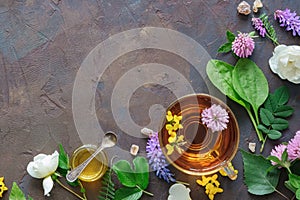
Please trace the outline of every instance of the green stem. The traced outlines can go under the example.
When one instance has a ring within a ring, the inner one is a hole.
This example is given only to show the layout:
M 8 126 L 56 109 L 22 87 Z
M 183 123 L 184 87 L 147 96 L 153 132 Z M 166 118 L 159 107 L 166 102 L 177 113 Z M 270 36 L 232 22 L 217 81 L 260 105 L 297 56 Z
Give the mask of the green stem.
M 81 191 L 85 191 L 83 192 L 82 193 L 83 197 L 87 200 L 85 189 L 82 184 L 80 180 L 78 180 L 79 186 L 80 184 Z
M 267 139 L 267 137 L 266 135 L 262 143 L 260 150 L 260 152 L 262 152 L 264 148 L 265 143 Z
M 279 45 L 279 44 L 275 39 L 274 41 L 274 37 L 273 39 L 267 32 L 266 35 L 275 45 Z
M 284 167 L 288 170 L 289 174 L 293 174 L 292 173 L 289 167 L 287 166 Z
M 284 198 L 288 200 L 290 199 L 282 193 L 276 189 L 275 188 L 275 192 L 276 192 Z
M 154 196 L 153 193 L 151 193 L 147 191 L 142 189 L 137 185 L 135 186 L 143 192 L 149 195 L 150 196 Z
M 82 197 L 67 187 L 63 184 L 57 179 L 55 181 L 62 187 L 66 190 L 71 193 L 77 197 L 82 200 L 87 200 L 86 197 Z
M 264 141 L 264 139 L 262 133 L 258 130 L 256 121 L 253 116 L 250 109 L 246 107 L 247 112 L 250 118 L 253 125 L 258 136 L 260 142 L 263 141 Z

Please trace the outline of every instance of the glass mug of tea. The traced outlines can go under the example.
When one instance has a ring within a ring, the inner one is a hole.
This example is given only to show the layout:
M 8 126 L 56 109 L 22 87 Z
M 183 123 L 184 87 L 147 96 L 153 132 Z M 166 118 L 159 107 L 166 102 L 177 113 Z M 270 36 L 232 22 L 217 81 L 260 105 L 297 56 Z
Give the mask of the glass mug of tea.
M 234 157 L 238 149 L 240 133 L 237 121 L 233 113 L 225 103 L 213 96 L 206 94 L 191 94 L 178 99 L 168 107 L 167 111 L 171 111 L 172 115 L 182 116 L 181 125 L 183 127 L 177 130 L 177 139 L 182 135 L 184 139 L 179 148 L 174 148 L 174 151 L 168 156 L 166 145 L 169 144 L 168 138 L 170 136 L 166 127 L 168 123 L 165 116 L 163 120 L 158 134 L 160 145 L 165 156 L 170 163 L 179 170 L 187 174 L 200 176 L 205 175 L 209 175 L 217 172 L 222 169 L 226 172 L 229 178 L 235 180 L 237 176 L 229 165 L 231 161 Z M 214 104 L 219 105 L 228 112 L 229 121 L 225 130 L 213 132 L 202 123 L 201 118 L 201 114 L 204 109 L 211 107 Z

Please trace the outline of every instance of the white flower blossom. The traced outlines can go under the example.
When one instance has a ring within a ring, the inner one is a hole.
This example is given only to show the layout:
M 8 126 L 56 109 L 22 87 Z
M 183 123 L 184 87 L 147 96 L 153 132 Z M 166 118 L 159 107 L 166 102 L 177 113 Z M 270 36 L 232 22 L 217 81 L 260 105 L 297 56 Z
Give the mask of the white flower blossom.
M 286 79 L 291 82 L 296 84 L 300 84 L 300 46 L 294 45 L 290 46 L 282 45 L 278 45 L 274 50 L 273 56 L 269 59 L 269 64 L 271 69 L 274 73 L 278 74 L 281 79 Z
M 53 187 L 54 184 L 52 179 L 51 176 L 56 170 L 58 166 L 59 160 L 59 153 L 56 151 L 51 155 L 40 154 L 34 157 L 33 161 L 30 162 L 27 166 L 27 171 L 29 175 L 35 178 L 44 178 L 43 183 L 44 195 L 48 196 Z

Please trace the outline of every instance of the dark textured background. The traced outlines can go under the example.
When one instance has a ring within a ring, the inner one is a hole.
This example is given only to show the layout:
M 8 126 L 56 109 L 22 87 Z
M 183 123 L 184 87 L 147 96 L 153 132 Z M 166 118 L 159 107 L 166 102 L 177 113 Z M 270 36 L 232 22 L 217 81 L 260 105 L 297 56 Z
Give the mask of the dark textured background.
M 74 149 L 82 144 L 76 132 L 72 116 L 71 101 L 73 84 L 76 73 L 87 54 L 98 44 L 114 34 L 134 28 L 149 26 L 169 28 L 184 33 L 198 42 L 210 53 L 211 57 L 225 60 L 231 63 L 235 62 L 231 55 L 221 55 L 216 53 L 219 46 L 226 41 L 225 34 L 226 30 L 246 32 L 252 31 L 251 16 L 242 16 L 237 14 L 236 10 L 239 0 L 146 0 L 83 0 L 1 0 L 0 5 L 0 145 L 0 176 L 5 176 L 5 183 L 10 189 L 13 181 L 17 182 L 25 192 L 37 200 L 43 199 L 42 181 L 30 177 L 25 170 L 28 162 L 39 153 L 52 153 L 61 142 L 70 155 Z M 193 67 L 186 61 L 173 54 L 152 49 L 130 52 L 116 60 L 104 74 L 98 85 L 96 97 L 96 108 L 99 121 L 104 130 L 113 130 L 119 133 L 110 110 L 110 96 L 115 83 L 132 66 L 153 61 L 171 66 L 179 71 L 190 80 L 196 92 L 205 92 L 203 81 L 194 76 Z M 282 85 L 286 85 L 291 92 L 290 104 L 296 111 L 289 120 L 290 126 L 280 141 L 268 141 L 263 154 L 268 155 L 273 145 L 289 140 L 300 127 L 300 103 L 299 86 L 282 80 L 270 71 L 268 61 L 275 46 L 267 39 L 258 38 L 252 59 L 260 66 L 268 79 L 271 91 Z M 145 115 L 152 104 L 157 103 L 167 106 L 175 97 L 166 87 L 155 85 L 140 87 L 132 96 L 129 109 L 135 122 L 143 126 L 151 120 Z M 230 181 L 226 178 L 220 178 L 224 192 L 215 196 L 215 199 L 283 199 L 276 194 L 260 197 L 249 194 L 243 182 L 241 153 L 237 153 L 233 163 L 240 173 L 237 181 Z M 291 32 L 285 32 L 272 17 L 274 10 L 289 8 L 300 13 L 300 2 L 296 0 L 271 1 L 263 1 L 264 7 L 260 12 L 267 12 L 278 34 L 279 42 L 285 44 L 299 44 L 299 37 L 293 38 Z M 256 134 L 244 109 L 228 99 L 227 103 L 237 116 L 241 133 L 240 148 L 247 149 L 249 142 L 257 142 Z M 169 185 L 158 179 L 152 171 L 148 190 L 154 193 L 154 198 L 143 195 L 142 199 L 167 199 Z M 193 199 L 208 199 L 204 194 L 204 189 L 196 185 L 194 177 L 183 174 L 171 167 L 178 180 L 189 182 L 192 190 L 191 195 Z M 119 146 L 128 150 L 132 142 L 139 143 L 142 152 L 147 140 L 138 140 L 129 136 L 120 134 Z M 72 195 L 56 185 L 47 199 L 76 199 Z M 87 185 L 89 199 L 95 200 L 100 187 L 99 182 Z M 285 189 L 281 183 L 278 189 L 292 199 L 292 193 Z M 4 192 L 4 199 L 8 199 L 9 192 Z

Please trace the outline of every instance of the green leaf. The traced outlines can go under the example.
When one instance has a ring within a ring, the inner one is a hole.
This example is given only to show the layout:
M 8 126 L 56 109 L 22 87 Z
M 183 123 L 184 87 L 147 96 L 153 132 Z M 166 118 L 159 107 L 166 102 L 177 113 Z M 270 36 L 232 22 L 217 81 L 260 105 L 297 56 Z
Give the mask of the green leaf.
M 255 155 L 242 150 L 241 152 L 242 154 L 244 165 L 244 177 L 245 177 L 244 181 L 248 188 L 249 193 L 257 195 L 262 195 L 269 194 L 275 191 L 276 187 L 278 183 L 280 172 L 277 168 L 272 170 L 268 173 L 267 172 L 268 169 L 272 166 L 270 162 L 262 156 L 260 155 Z
M 235 37 L 235 34 L 228 30 L 226 31 L 226 35 L 228 42 L 232 43 L 235 39 L 236 35 Z
M 139 187 L 143 190 L 147 188 L 149 181 L 149 165 L 147 159 L 143 157 L 137 156 L 133 161 L 134 166 L 136 174 L 135 172 L 135 175 L 136 185 L 141 186 Z
M 70 186 L 75 187 L 79 186 L 79 180 L 78 179 L 73 182 L 66 181 Z
M 59 144 L 59 162 L 58 167 L 62 169 L 69 170 L 70 168 L 69 162 L 69 158 L 62 145 L 63 144 Z
M 268 134 L 270 130 L 263 125 L 261 124 L 260 123 L 257 127 L 259 130 L 266 134 Z
M 264 125 L 269 126 L 273 123 L 275 118 L 274 117 L 272 113 L 268 110 L 264 108 L 261 108 L 260 111 L 260 116 L 261 120 Z
M 226 43 L 225 43 L 219 47 L 218 52 L 221 53 L 226 53 L 230 52 L 232 47 L 232 43 L 230 42 Z
M 117 190 L 116 189 L 115 200 L 137 200 L 141 198 L 139 197 L 141 197 L 143 193 L 142 190 L 141 190 L 137 188 L 133 188 L 123 187 L 121 188 Z
M 271 126 L 273 129 L 277 130 L 281 131 L 279 130 L 283 130 L 287 128 L 288 128 L 289 125 L 287 120 L 280 118 L 275 118 Z
M 294 112 L 294 110 L 291 106 L 287 105 L 281 105 L 280 107 L 279 105 L 274 113 L 274 116 L 281 117 L 287 117 L 291 116 Z
M 293 187 L 290 182 L 291 181 L 285 181 L 284 183 L 285 187 L 292 191 L 294 193 L 296 193 L 297 189 L 298 188 Z
M 268 82 L 265 76 L 261 70 L 254 62 L 249 59 L 245 58 L 240 58 L 242 59 L 239 59 L 232 73 L 232 81 L 234 89 L 242 99 L 243 99 L 252 105 L 253 109 L 255 113 L 258 113 L 258 109 L 264 102 L 268 96 L 269 89 L 268 86 Z
M 15 181 L 14 183 L 13 181 L 13 185 L 10 193 L 9 200 L 26 200 L 26 198 L 23 192 L 18 186 Z
M 267 159 L 268 160 L 272 161 L 278 164 L 282 163 L 281 162 L 281 161 L 278 157 L 274 156 L 268 156 Z
M 287 149 L 285 149 L 281 156 L 281 160 L 283 163 L 287 161 L 288 157 Z
M 113 200 L 115 197 L 115 191 L 114 184 L 112 180 L 112 168 L 108 169 L 102 178 L 102 180 L 101 184 L 102 184 L 100 192 L 99 191 L 100 195 L 99 197 L 98 195 L 98 199 L 103 200 Z
M 247 34 L 251 37 L 254 36 L 255 36 L 255 31 L 253 31 Z
M 28 200 L 33 200 L 33 198 L 29 196 L 28 195 Z
M 118 179 L 124 186 L 131 187 L 135 187 L 136 185 L 135 175 L 133 170 L 131 167 L 129 162 L 125 160 L 121 160 L 114 164 L 112 168 L 113 170 L 117 175 Z
M 270 38 L 274 44 L 278 44 L 277 37 L 275 30 L 271 24 L 268 19 L 268 17 L 265 13 L 263 14 L 259 17 L 262 21 L 265 28 L 266 28 L 267 32 L 270 36 Z
M 233 87 L 232 80 L 232 72 L 234 68 L 233 66 L 225 62 L 219 60 L 215 60 L 213 59 L 208 62 L 206 69 L 207 74 L 210 80 L 214 85 L 216 87 L 225 95 L 227 96 L 234 101 L 245 107 L 249 104 L 243 100 L 236 92 Z
M 296 199 L 300 200 L 300 189 L 298 188 L 296 192 Z
M 267 135 L 270 139 L 274 140 L 278 139 L 282 136 L 281 132 L 280 132 L 276 130 L 272 129 L 272 131 L 271 129 Z
M 283 105 L 287 103 L 289 99 L 289 92 L 287 87 L 286 86 L 282 86 L 280 87 L 274 91 L 274 95 L 277 101 L 278 106 L 279 105 Z
M 276 111 L 278 104 L 277 106 L 277 101 L 274 95 L 273 94 L 269 94 L 265 102 L 264 103 L 264 107 L 273 113 Z
M 300 189 L 300 176 L 293 174 L 289 174 L 289 181 L 293 187 L 298 189 L 299 187 Z

